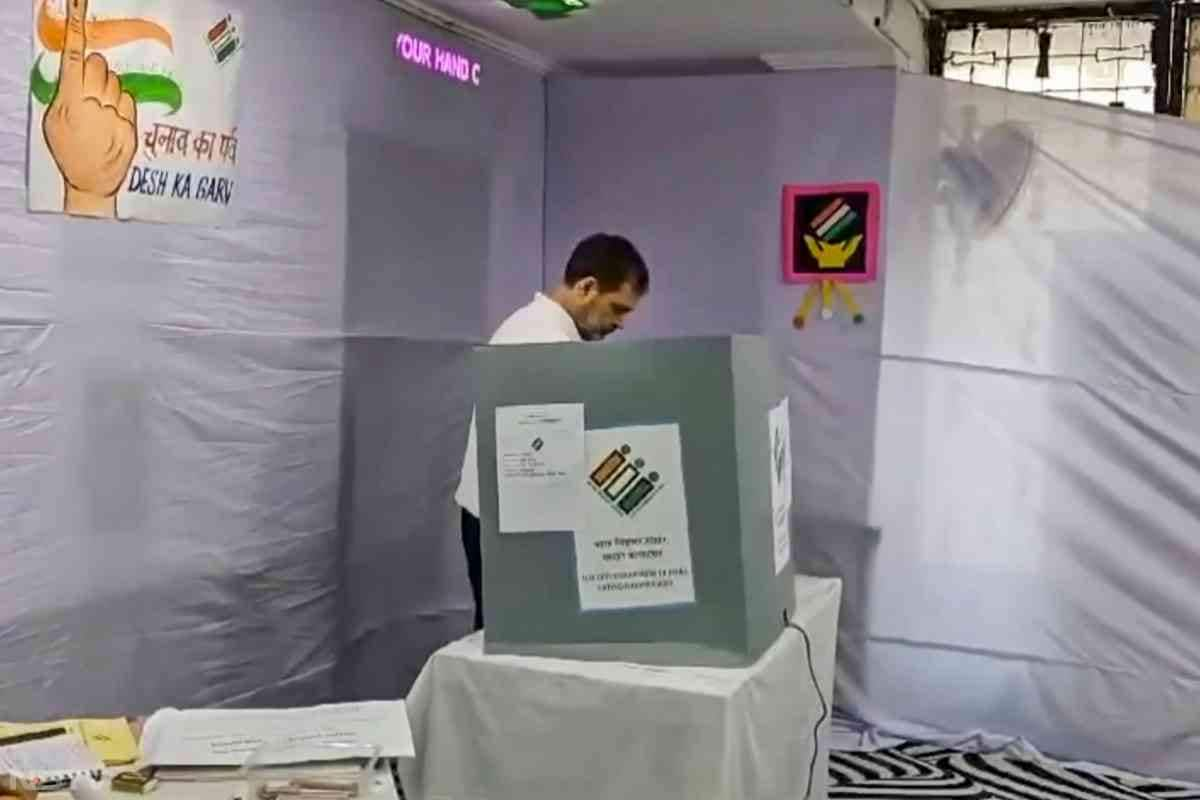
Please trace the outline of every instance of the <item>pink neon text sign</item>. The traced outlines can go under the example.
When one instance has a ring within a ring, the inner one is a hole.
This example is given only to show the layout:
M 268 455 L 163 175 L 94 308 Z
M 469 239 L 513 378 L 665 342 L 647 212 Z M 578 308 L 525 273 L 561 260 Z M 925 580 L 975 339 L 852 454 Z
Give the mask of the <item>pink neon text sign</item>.
M 458 82 L 480 86 L 481 80 L 482 65 L 457 52 L 436 46 L 418 37 L 404 32 L 397 34 L 395 42 L 395 56 L 415 66 L 424 68 Z

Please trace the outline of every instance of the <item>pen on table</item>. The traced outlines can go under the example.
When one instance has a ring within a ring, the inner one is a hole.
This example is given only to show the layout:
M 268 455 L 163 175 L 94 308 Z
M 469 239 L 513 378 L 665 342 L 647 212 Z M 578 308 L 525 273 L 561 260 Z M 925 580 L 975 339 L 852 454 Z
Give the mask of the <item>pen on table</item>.
M 320 790 L 346 793 L 357 794 L 358 786 L 357 782 L 353 781 L 341 781 L 310 779 L 299 779 L 291 782 L 292 787 L 303 789 Z
M 4 746 L 16 744 L 64 735 L 67 733 L 66 728 L 60 727 L 13 735 L 5 737 L 0 737 L 0 746 Z

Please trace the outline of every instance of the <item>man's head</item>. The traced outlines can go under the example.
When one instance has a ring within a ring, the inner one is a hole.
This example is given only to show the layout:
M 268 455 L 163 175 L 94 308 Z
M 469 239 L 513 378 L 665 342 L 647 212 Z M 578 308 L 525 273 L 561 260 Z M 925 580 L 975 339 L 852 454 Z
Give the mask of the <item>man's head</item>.
M 625 319 L 636 307 L 649 288 L 649 275 L 645 262 L 634 246 L 624 237 L 606 234 L 595 234 L 581 241 L 575 248 L 566 266 L 562 285 L 555 290 L 554 297 L 573 319 L 583 339 L 593 341 L 604 338 L 622 327 Z

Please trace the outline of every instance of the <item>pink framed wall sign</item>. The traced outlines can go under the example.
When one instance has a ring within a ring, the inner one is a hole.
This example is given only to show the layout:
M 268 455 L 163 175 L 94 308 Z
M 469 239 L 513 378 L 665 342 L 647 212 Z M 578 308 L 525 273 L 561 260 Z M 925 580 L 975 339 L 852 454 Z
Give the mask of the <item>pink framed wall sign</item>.
M 843 183 L 823 185 L 786 184 L 783 189 L 782 220 L 783 239 L 782 254 L 783 278 L 786 283 L 803 284 L 825 281 L 844 283 L 869 283 L 876 280 L 878 268 L 881 208 L 881 191 L 878 183 Z

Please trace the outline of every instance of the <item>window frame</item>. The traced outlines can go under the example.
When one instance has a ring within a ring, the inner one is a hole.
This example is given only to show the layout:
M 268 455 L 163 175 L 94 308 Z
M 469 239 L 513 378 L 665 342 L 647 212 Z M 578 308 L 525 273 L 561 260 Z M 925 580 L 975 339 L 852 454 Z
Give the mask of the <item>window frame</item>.
M 1037 31 L 1049 24 L 1110 22 L 1130 20 L 1152 23 L 1150 54 L 1155 80 L 1154 113 L 1172 113 L 1178 116 L 1182 114 L 1187 51 L 1186 47 L 1187 27 L 1191 17 L 1200 16 L 1200 1 L 1172 2 L 1168 0 L 1147 0 L 1143 2 L 1110 3 L 1103 5 L 1070 6 L 1030 9 L 944 11 L 932 14 L 927 26 L 930 74 L 944 76 L 947 37 L 950 32 L 982 26 L 993 29 L 1029 29 Z

